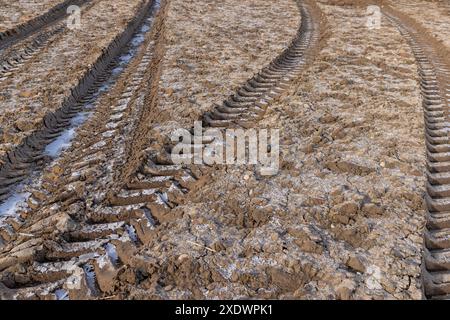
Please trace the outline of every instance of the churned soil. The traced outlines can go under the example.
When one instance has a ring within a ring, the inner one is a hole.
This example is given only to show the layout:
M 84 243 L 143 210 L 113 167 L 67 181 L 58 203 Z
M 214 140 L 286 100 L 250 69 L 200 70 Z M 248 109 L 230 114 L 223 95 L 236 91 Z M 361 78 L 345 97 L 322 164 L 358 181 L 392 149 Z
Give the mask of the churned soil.
M 52 111 L 60 107 L 64 98 L 70 94 L 70 90 L 97 59 L 102 53 L 102 49 L 108 46 L 117 34 L 124 30 L 125 26 L 134 16 L 141 0 L 125 1 L 102 1 L 98 0 L 86 11 L 82 11 L 81 30 L 66 30 L 24 65 L 14 72 L 14 76 L 0 82 L 0 121 L 1 125 L 0 140 L 0 157 L 10 150 L 40 125 L 43 117 L 47 112 Z
M 263 119 L 255 124 L 255 128 L 279 130 L 280 148 L 279 170 L 272 176 L 263 175 L 256 165 L 199 167 L 209 175 L 204 185 L 195 190 L 168 214 L 157 218 L 158 224 L 144 244 L 130 251 L 135 261 L 145 264 L 146 275 L 142 274 L 140 265 L 122 265 L 120 279 L 111 278 L 111 299 L 233 299 L 248 298 L 273 299 L 422 299 L 420 272 L 425 214 L 425 148 L 422 103 L 416 62 L 408 43 L 395 26 L 382 16 L 381 28 L 368 28 L 368 6 L 372 1 L 317 0 L 327 20 L 328 36 L 321 51 L 281 98 L 270 106 Z M 152 84 L 152 109 L 142 119 L 130 112 L 130 123 L 142 121 L 143 137 L 166 137 L 176 128 L 191 128 L 195 120 L 219 103 L 284 50 L 297 32 L 302 18 L 295 0 L 278 0 L 276 5 L 264 0 L 170 0 L 165 21 L 165 55 L 161 60 L 161 76 L 158 89 Z M 86 70 L 133 16 L 140 1 L 98 1 L 83 14 L 83 30 L 66 31 L 10 78 L 0 83 L 0 155 L 9 150 L 39 125 L 45 113 L 59 107 L 63 99 Z M 390 1 L 394 8 L 421 23 L 434 37 L 433 46 L 450 47 L 448 6 L 442 1 Z M 61 170 L 71 167 L 71 156 L 96 129 L 96 118 L 91 118 L 75 138 L 74 147 L 63 153 Z M 106 195 L 113 183 L 96 178 L 92 193 Z M 130 141 L 120 141 L 132 154 L 144 152 L 144 141 Z M 109 119 L 109 101 L 106 94 L 97 115 Z M 111 156 L 117 146 L 110 142 L 105 164 L 123 156 Z M 128 74 L 116 89 L 112 101 L 127 87 Z M 112 166 L 99 166 L 98 169 L 119 178 Z M 157 107 L 153 95 L 158 91 L 159 102 Z M 163 47 L 158 45 L 158 62 Z M 381 5 L 387 1 L 373 1 Z
M 159 275 L 167 285 L 162 291 L 152 287 L 144 293 L 138 289 L 131 291 L 131 297 L 164 298 L 249 298 L 354 299 L 421 299 L 420 269 L 423 225 L 425 220 L 423 207 L 425 148 L 423 138 L 423 117 L 416 65 L 410 48 L 396 28 L 383 18 L 381 29 L 371 30 L 366 27 L 367 9 L 356 6 L 329 5 L 323 0 L 319 5 L 327 17 L 332 32 L 327 44 L 314 63 L 283 100 L 270 107 L 265 119 L 256 127 L 280 129 L 281 150 L 280 169 L 276 176 L 262 176 L 255 166 L 217 168 L 209 184 L 178 209 L 182 218 L 164 224 L 158 234 L 160 241 L 154 246 L 143 249 L 141 253 L 150 258 L 168 262 L 169 268 Z M 181 270 L 169 266 L 182 264 Z
M 56 5 L 63 2 L 63 0 L 34 0 L 20 1 L 0 0 L 0 32 L 10 29 L 18 25 L 26 22 L 34 18 L 43 14 Z

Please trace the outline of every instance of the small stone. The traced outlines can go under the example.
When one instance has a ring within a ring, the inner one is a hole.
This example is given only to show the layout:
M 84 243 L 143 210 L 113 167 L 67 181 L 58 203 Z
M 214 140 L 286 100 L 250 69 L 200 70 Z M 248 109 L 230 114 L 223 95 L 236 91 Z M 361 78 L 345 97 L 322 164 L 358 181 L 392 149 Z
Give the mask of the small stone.
M 167 90 L 166 88 L 166 93 L 169 97 L 173 95 L 174 91 L 174 89 L 172 88 L 168 88 Z
M 356 214 L 358 210 L 359 207 L 357 203 L 350 201 L 348 201 L 336 206 L 337 211 L 342 214 L 349 215 L 351 216 Z
M 56 175 L 61 175 L 64 171 L 65 170 L 61 167 L 57 165 L 53 167 L 52 168 L 51 172 Z
M 212 246 L 212 250 L 213 249 L 218 252 L 219 252 L 226 249 L 225 245 L 221 242 L 220 241 L 216 241 Z
M 164 289 L 166 292 L 169 291 L 173 290 L 174 287 L 171 285 L 167 285 L 169 286 L 164 287 Z
M 32 130 L 34 127 L 33 123 L 30 121 L 26 119 L 20 119 L 15 122 L 15 127 L 20 131 L 24 132 Z
M 186 254 L 182 254 L 178 257 L 178 261 L 182 263 L 183 262 L 189 259 L 189 256 Z
M 348 267 L 358 272 L 364 273 L 366 269 L 360 258 L 360 257 L 353 255 L 347 260 L 346 264 Z
M 323 252 L 323 247 L 319 244 L 311 240 L 307 239 L 296 239 L 295 242 L 302 251 L 307 253 L 311 253 L 322 254 Z
M 42 192 L 37 191 L 33 191 L 32 194 L 33 197 L 38 200 L 42 202 L 46 200 L 46 195 Z
M 383 214 L 383 209 L 377 205 L 372 203 L 367 203 L 369 204 L 365 204 L 362 209 L 363 213 L 370 217 L 374 217 L 379 216 Z
M 33 94 L 33 92 L 29 91 L 21 91 L 19 94 L 20 97 L 24 98 L 28 98 L 32 96 Z
M 352 217 L 355 216 L 358 211 L 359 207 L 359 206 L 356 202 L 352 201 L 347 201 L 334 206 L 334 207 L 331 212 L 331 218 L 333 222 L 337 222 L 341 224 L 349 224 Z
M 386 291 L 391 294 L 394 294 L 396 290 L 397 287 L 399 287 L 399 283 L 393 283 L 395 282 L 388 280 L 390 279 L 383 278 L 381 281 L 381 285 L 385 291 Z

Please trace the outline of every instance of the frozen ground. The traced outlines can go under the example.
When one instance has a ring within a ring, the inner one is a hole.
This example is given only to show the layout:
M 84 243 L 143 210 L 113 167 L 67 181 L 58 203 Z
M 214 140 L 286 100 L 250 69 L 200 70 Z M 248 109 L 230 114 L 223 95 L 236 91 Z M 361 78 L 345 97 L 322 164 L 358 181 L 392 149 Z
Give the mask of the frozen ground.
M 380 29 L 368 29 L 366 1 L 338 0 L 319 0 L 318 4 L 328 20 L 329 39 L 314 61 L 281 99 L 272 105 L 257 127 L 280 130 L 281 151 L 279 172 L 273 176 L 262 176 L 255 166 L 212 167 L 206 184 L 193 192 L 168 213 L 162 210 L 154 221 L 149 203 L 126 205 L 127 214 L 144 212 L 148 229 L 143 244 L 134 248 L 129 263 L 123 263 L 117 273 L 97 273 L 113 287 L 107 299 L 218 299 L 260 298 L 266 299 L 422 299 L 420 272 L 425 214 L 423 200 L 425 193 L 425 159 L 424 126 L 417 66 L 409 46 L 397 29 L 383 18 Z M 156 144 L 162 144 L 159 137 L 178 127 L 190 128 L 202 114 L 224 99 L 283 50 L 297 31 L 301 20 L 295 0 L 278 0 L 276 6 L 265 0 L 171 0 L 165 23 L 166 44 L 159 87 L 142 84 L 150 94 L 129 104 L 131 112 L 118 114 L 125 119 L 114 139 L 109 136 L 111 112 L 132 78 L 130 74 L 102 100 L 96 115 L 81 125 L 80 136 L 71 127 L 47 149 L 47 154 L 56 157 L 72 142 L 52 167 L 44 169 L 45 194 L 32 194 L 33 199 L 52 197 L 53 191 L 65 199 L 55 204 L 50 202 L 23 219 L 26 232 L 45 230 L 32 241 L 53 241 L 73 227 L 72 222 L 81 223 L 96 210 L 119 212 L 122 207 L 110 207 L 106 200 L 112 193 L 122 195 L 153 195 L 155 188 L 131 190 L 122 187 L 123 166 L 141 170 L 148 144 L 132 131 L 138 128 Z M 46 111 L 54 110 L 85 69 L 132 16 L 138 1 L 99 1 L 84 16 L 91 35 L 65 33 L 0 87 L 1 147 L 4 153 L 35 127 Z M 426 26 L 436 38 L 448 46 L 448 8 L 443 1 L 399 0 L 394 5 Z M 18 193 L 0 207 L 1 212 L 8 214 L 29 195 Z M 13 283 L 27 280 L 26 264 L 16 263 L 9 271 L 16 273 Z M 125 231 L 114 236 L 138 239 L 137 229 L 128 225 L 130 218 L 118 219 L 127 224 Z M 104 253 L 114 261 L 123 256 L 123 248 L 107 245 Z M 18 242 L 28 240 L 17 221 L 4 219 L 17 228 Z M 62 230 L 48 230 L 44 217 L 53 217 Z M 148 107 L 152 115 L 135 113 L 134 104 Z M 168 202 L 168 194 L 162 192 L 154 202 Z M 89 286 L 94 284 L 94 272 L 87 267 Z M 96 148 L 105 136 L 109 140 L 99 152 Z M 105 11 L 122 20 L 105 19 Z M 86 165 L 83 156 L 100 162 Z M 64 299 L 66 291 L 57 291 L 55 295 Z M 100 127 L 106 135 L 95 138 Z M 152 65 L 151 70 L 156 76 L 159 69 Z M 78 158 L 78 149 L 87 152 Z M 135 117 L 142 114 L 142 125 Z M 152 100 L 157 91 L 159 102 Z M 127 62 L 130 56 L 124 55 L 122 61 Z M 25 250 L 18 253 L 31 255 Z
M 4 0 L 0 0 L 0 32 L 7 30 L 43 14 L 56 5 L 63 2 L 65 0 L 22 0 L 18 1 Z
M 140 1 L 136 0 L 123 2 L 119 1 L 110 2 L 97 0 L 89 10 L 83 13 L 82 20 L 82 30 L 67 30 L 38 54 L 15 72 L 15 76 L 0 83 L 0 120 L 2 124 L 0 135 L 0 156 L 4 154 L 17 144 L 32 131 L 40 125 L 43 117 L 48 111 L 52 111 L 60 107 L 63 100 L 82 76 L 89 65 L 93 64 L 102 52 L 102 50 L 118 33 L 122 31 L 126 24 L 133 16 Z
M 420 264 L 424 214 L 422 203 L 424 192 L 424 163 L 423 120 L 415 61 L 407 44 L 395 27 L 384 20 L 380 30 L 366 29 L 366 8 L 331 6 L 322 1 L 321 7 L 327 16 L 332 33 L 326 47 L 287 98 L 271 107 L 266 118 L 258 127 L 280 128 L 282 145 L 281 170 L 275 177 L 261 177 L 253 167 L 243 168 L 227 167 L 216 171 L 211 183 L 181 209 L 183 218 L 163 225 L 154 246 L 144 250 L 145 254 L 158 259 L 187 259 L 198 267 L 192 274 L 170 274 L 163 277 L 193 277 L 200 289 L 194 292 L 195 297 L 232 299 L 241 297 L 323 299 L 421 299 Z M 163 294 L 173 298 L 188 297 L 193 293 L 175 288 Z M 187 91 L 180 90 L 178 95 L 188 97 Z M 186 105 L 185 110 L 194 111 Z M 209 284 L 211 276 L 215 281 Z

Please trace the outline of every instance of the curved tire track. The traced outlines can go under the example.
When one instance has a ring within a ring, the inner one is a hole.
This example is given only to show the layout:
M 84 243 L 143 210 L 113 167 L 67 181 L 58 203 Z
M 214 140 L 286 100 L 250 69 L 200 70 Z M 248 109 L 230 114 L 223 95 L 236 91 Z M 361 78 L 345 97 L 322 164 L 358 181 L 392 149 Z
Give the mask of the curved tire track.
M 205 114 L 202 120 L 206 126 L 222 128 L 227 127 L 248 127 L 263 117 L 269 105 L 278 99 L 292 83 L 292 81 L 298 78 L 303 70 L 314 58 L 319 48 L 319 42 L 321 37 L 320 28 L 321 13 L 316 5 L 311 1 L 298 1 L 299 10 L 301 11 L 302 19 L 301 24 L 296 36 L 291 42 L 288 48 L 284 51 L 268 65 L 250 79 L 230 97 L 212 111 Z
M 78 299 L 101 298 L 121 291 L 115 285 L 115 281 L 123 281 L 124 277 L 136 285 L 146 276 L 141 273 L 154 267 L 154 263 L 145 257 L 135 254 L 138 248 L 151 242 L 160 224 L 177 219 L 177 206 L 183 204 L 189 194 L 202 187 L 209 180 L 209 168 L 202 166 L 179 166 L 172 163 L 169 155 L 170 147 L 163 138 L 151 138 L 148 129 L 157 101 L 157 90 L 164 45 L 164 18 L 166 8 L 163 4 L 153 35 L 153 41 L 147 40 L 147 49 L 134 67 L 130 67 L 128 73 L 116 89 L 119 94 L 110 108 L 98 112 L 91 125 L 87 125 L 79 135 L 83 138 L 54 169 L 61 169 L 62 173 L 56 179 L 62 182 L 56 185 L 45 181 L 42 188 L 33 192 L 28 202 L 32 209 L 8 220 L 9 229 L 2 227 L 0 231 L 4 244 L 0 260 L 1 280 L 4 284 L 0 292 L 15 299 L 48 298 L 63 298 Z M 297 36 L 287 50 L 248 82 L 234 97 L 248 97 L 252 104 L 241 104 L 239 100 L 235 101 L 239 117 L 230 122 L 214 118 L 217 114 L 205 115 L 205 121 L 208 125 L 221 127 L 253 124 L 263 116 L 264 111 L 253 112 L 255 104 L 264 97 L 266 104 L 263 110 L 278 97 L 300 73 L 307 62 L 311 62 L 318 48 L 323 26 L 319 22 L 323 17 L 312 1 L 299 1 L 302 17 L 302 24 Z M 148 140 L 154 141 L 148 146 Z
M 427 210 L 427 221 L 424 234 L 424 247 L 422 269 L 423 290 L 426 298 L 437 299 L 450 299 L 450 146 L 449 132 L 450 90 L 450 51 L 428 35 L 428 31 L 415 21 L 388 6 L 383 6 L 383 13 L 402 33 L 409 43 L 417 60 L 421 82 L 423 101 L 427 158 L 427 191 L 425 199 Z
M 24 23 L 13 28 L 0 33 L 0 50 L 7 48 L 20 41 L 25 39 L 31 35 L 41 31 L 46 28 L 52 24 L 61 20 L 67 15 L 66 11 L 69 6 L 74 5 L 81 6 L 92 0 L 65 0 L 65 1 L 55 6 L 42 15 L 34 18 Z

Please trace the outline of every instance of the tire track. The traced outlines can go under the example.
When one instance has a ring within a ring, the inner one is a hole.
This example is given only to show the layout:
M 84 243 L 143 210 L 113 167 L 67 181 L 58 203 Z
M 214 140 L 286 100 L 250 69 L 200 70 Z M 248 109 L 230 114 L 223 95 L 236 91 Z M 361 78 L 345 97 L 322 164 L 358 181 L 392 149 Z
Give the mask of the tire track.
M 291 84 L 293 80 L 297 79 L 303 70 L 313 59 L 316 54 L 319 47 L 320 34 L 319 29 L 320 18 L 315 20 L 311 17 L 319 17 L 318 8 L 309 1 L 297 2 L 303 18 L 297 35 L 292 41 L 288 48 L 268 65 L 250 79 L 230 97 L 212 111 L 205 114 L 202 120 L 206 126 L 223 128 L 226 127 L 248 127 L 264 116 L 268 106 L 278 99 L 281 95 Z
M 68 297 L 72 299 L 83 299 L 98 296 L 104 287 L 101 281 L 97 282 L 98 269 L 111 268 L 118 265 L 117 254 L 113 242 L 122 239 L 137 241 L 133 228 L 123 217 L 123 221 L 117 221 L 120 217 L 104 213 L 104 217 L 88 212 L 87 208 L 78 208 L 77 205 L 90 205 L 76 197 L 80 184 L 84 185 L 86 192 L 94 193 L 98 182 L 111 180 L 116 163 L 123 159 L 123 144 L 126 136 L 130 134 L 140 119 L 139 114 L 148 100 L 147 96 L 159 79 L 160 42 L 159 38 L 163 33 L 161 16 L 154 21 L 151 34 L 147 38 L 132 63 L 115 85 L 113 97 L 103 99 L 102 104 L 80 133 L 85 139 L 71 150 L 77 156 L 65 159 L 71 163 L 67 174 L 57 178 L 64 189 L 47 191 L 45 186 L 32 195 L 29 204 L 36 202 L 35 212 L 30 214 L 29 220 L 22 226 L 21 230 L 47 237 L 45 241 L 37 243 L 21 235 L 22 239 L 17 239 L 21 245 L 5 249 L 16 262 L 36 260 L 28 267 L 26 279 L 6 271 L 2 279 L 14 289 L 4 288 L 4 292 L 12 293 L 14 299 L 64 299 Z M 50 225 L 57 220 L 56 224 L 61 226 L 58 242 L 52 240 L 53 235 L 47 238 Z M 30 250 L 31 255 L 22 256 L 21 247 L 31 245 Z M 79 222 L 75 216 L 69 217 L 74 209 L 79 210 Z M 43 203 L 37 204 L 39 198 L 47 198 Z M 98 170 L 104 169 L 108 169 L 101 175 Z M 70 227 L 73 223 L 78 223 L 76 228 Z M 122 144 L 122 149 L 114 147 Z M 10 258 L 0 259 L 4 262 Z M 93 137 L 94 130 L 97 134 Z
M 48 45 L 57 35 L 61 34 L 65 30 L 64 26 L 60 25 L 46 32 L 39 35 L 34 39 L 30 42 L 25 45 L 25 47 L 15 50 L 1 57 L 0 68 L 0 82 L 6 79 L 13 74 L 13 72 L 17 70 L 26 62 L 36 55 L 39 51 L 41 49 Z
M 39 32 L 62 19 L 67 15 L 66 11 L 69 6 L 74 5 L 81 6 L 92 0 L 65 0 L 65 1 L 57 5 L 42 15 L 34 18 L 24 23 L 13 28 L 0 33 L 0 50 L 3 50 L 17 43 L 38 32 Z
M 450 86 L 450 64 L 448 60 L 450 54 L 449 50 L 431 37 L 427 37 L 428 31 L 415 21 L 386 5 L 382 8 L 384 14 L 400 31 L 408 41 L 416 57 L 421 79 L 421 86 L 423 101 L 425 128 L 425 135 L 427 151 L 427 192 L 425 200 L 428 212 L 424 235 L 424 247 L 422 269 L 423 290 L 426 298 L 437 299 L 448 299 L 450 295 L 450 196 L 449 161 L 450 143 L 448 134 L 449 128 Z
M 9 198 L 12 193 L 19 184 L 31 176 L 33 171 L 42 167 L 45 161 L 45 148 L 58 137 L 64 130 L 72 125 L 72 121 L 75 116 L 82 112 L 86 105 L 94 101 L 98 95 L 98 92 L 110 77 L 115 67 L 118 65 L 120 56 L 129 44 L 134 34 L 143 23 L 145 18 L 149 16 L 153 1 L 144 0 L 137 12 L 136 17 L 130 22 L 122 33 L 116 36 L 103 53 L 72 90 L 71 95 L 65 99 L 60 108 L 54 112 L 47 113 L 42 122 L 41 127 L 25 138 L 23 142 L 7 154 L 0 169 L 0 203 Z
M 13 73 L 34 57 L 44 48 L 56 40 L 58 36 L 63 34 L 63 32 L 67 30 L 67 26 L 66 22 L 61 22 L 55 21 L 39 28 L 33 33 L 39 33 L 34 36 L 30 35 L 30 41 L 25 36 L 18 44 L 13 44 L 7 48 L 0 51 L 0 82 L 13 75 Z M 85 10 L 87 11 L 95 5 L 95 1 L 90 0 L 88 1 L 79 3 L 79 5 L 85 5 Z
M 116 282 L 131 277 L 136 285 L 146 276 L 141 273 L 153 265 L 143 257 L 132 253 L 152 240 L 159 225 L 177 217 L 176 207 L 185 201 L 188 196 L 209 180 L 209 169 L 204 166 L 179 166 L 172 163 L 170 157 L 170 146 L 164 137 L 152 137 L 149 127 L 156 106 L 161 60 L 164 48 L 164 22 L 166 3 L 163 3 L 151 37 L 147 41 L 134 66 L 130 67 L 115 89 L 117 95 L 104 105 L 79 133 L 80 142 L 74 144 L 67 154 L 46 172 L 39 187 L 32 191 L 28 203 L 30 209 L 20 212 L 18 216 L 8 218 L 0 232 L 4 243 L 0 260 L 1 280 L 4 284 L 3 293 L 17 299 L 24 298 L 101 298 L 117 292 Z M 303 1 L 299 4 L 302 11 L 302 25 L 292 45 L 259 76 L 269 81 L 251 81 L 255 89 L 264 88 L 264 92 L 273 95 L 266 101 L 271 102 L 282 93 L 278 88 L 275 94 L 271 93 L 272 88 L 288 85 L 300 71 L 299 67 L 312 60 L 313 54 L 318 48 L 321 31 L 319 22 L 322 17 L 312 1 Z M 248 112 L 242 114 L 246 121 L 256 122 L 262 115 Z

